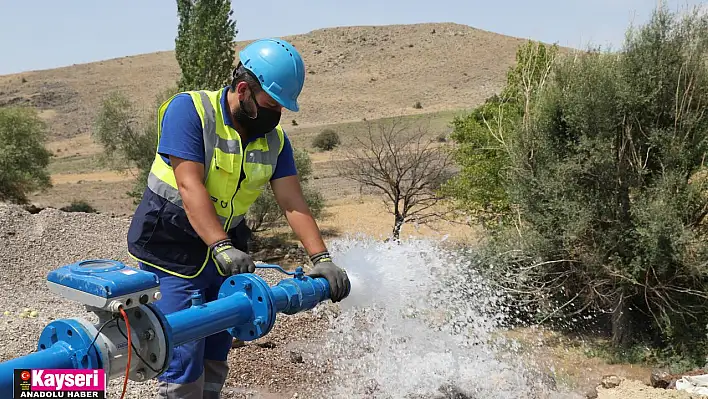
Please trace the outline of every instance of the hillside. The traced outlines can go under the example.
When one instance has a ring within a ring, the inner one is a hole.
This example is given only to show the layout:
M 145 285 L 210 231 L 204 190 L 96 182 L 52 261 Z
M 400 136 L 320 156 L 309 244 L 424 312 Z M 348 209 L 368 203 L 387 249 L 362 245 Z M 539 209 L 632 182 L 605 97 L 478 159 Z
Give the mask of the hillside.
M 444 23 L 407 25 L 343 27 L 316 30 L 306 34 L 286 37 L 302 52 L 308 72 L 305 87 L 301 98 L 302 110 L 296 116 L 287 111 L 282 120 L 287 123 L 294 119 L 303 127 L 405 114 L 425 113 L 473 106 L 497 90 L 504 81 L 506 69 L 514 62 L 516 48 L 524 40 L 456 24 Z M 172 51 L 120 58 L 54 69 L 0 76 L 0 106 L 11 104 L 33 105 L 39 109 L 50 124 L 52 139 L 70 138 L 87 134 L 102 96 L 113 90 L 120 90 L 131 95 L 146 109 L 153 107 L 155 95 L 178 80 L 179 68 Z M 248 42 L 240 41 L 235 44 L 237 51 Z M 422 109 L 412 107 L 420 101 Z

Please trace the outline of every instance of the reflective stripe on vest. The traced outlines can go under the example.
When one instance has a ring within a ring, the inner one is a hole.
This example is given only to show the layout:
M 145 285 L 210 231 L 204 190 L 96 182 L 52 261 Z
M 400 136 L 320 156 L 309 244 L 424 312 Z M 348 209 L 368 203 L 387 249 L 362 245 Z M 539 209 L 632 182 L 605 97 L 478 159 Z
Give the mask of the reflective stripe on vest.
M 225 231 L 243 221 L 249 208 L 258 197 L 272 176 L 284 144 L 284 134 L 280 125 L 270 132 L 250 142 L 242 153 L 242 143 L 239 135 L 235 130 L 224 123 L 224 117 L 221 106 L 222 95 L 227 95 L 227 90 L 211 91 L 185 92 L 191 96 L 202 123 L 205 154 L 204 183 L 208 191 L 221 224 Z M 151 191 L 183 210 L 183 203 L 172 168 L 157 152 L 148 176 L 147 185 Z M 159 108 L 158 143 L 162 133 L 161 123 L 165 110 L 174 97 L 172 97 Z M 186 276 L 144 261 L 169 273 L 185 277 L 195 277 Z M 208 250 L 197 275 L 208 262 L 210 255 Z M 245 173 L 245 179 L 239 184 L 242 168 Z

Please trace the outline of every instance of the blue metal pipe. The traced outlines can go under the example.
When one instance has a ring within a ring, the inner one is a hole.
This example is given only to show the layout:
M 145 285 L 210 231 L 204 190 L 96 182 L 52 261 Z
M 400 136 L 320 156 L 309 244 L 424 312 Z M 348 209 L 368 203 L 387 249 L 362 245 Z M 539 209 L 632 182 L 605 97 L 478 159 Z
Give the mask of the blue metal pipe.
M 218 300 L 204 303 L 195 298 L 192 307 L 173 313 L 165 315 L 167 334 L 171 335 L 169 341 L 175 346 L 203 338 L 227 330 L 234 336 L 246 340 L 256 339 L 268 333 L 273 326 L 277 313 L 293 314 L 314 308 L 317 304 L 329 298 L 329 284 L 325 278 L 309 278 L 299 271 L 295 278 L 281 280 L 279 284 L 271 287 L 262 279 L 254 274 L 245 274 L 232 276 L 223 283 Z M 99 350 L 94 343 L 93 350 L 89 346 L 93 340 L 75 319 L 55 320 L 46 327 L 40 338 L 41 349 L 37 352 L 0 363 L 0 392 L 12 392 L 13 370 L 17 368 L 64 368 L 69 369 L 102 367 L 98 356 Z
M 253 317 L 252 305 L 245 293 L 238 292 L 224 298 L 194 306 L 165 316 L 173 334 L 173 342 L 175 346 L 201 339 L 236 326 L 246 323 Z
M 273 301 L 277 310 L 281 311 L 288 308 L 290 299 L 288 296 L 288 291 L 283 287 L 276 286 L 272 287 Z
M 167 336 L 170 348 L 227 330 L 233 336 L 246 341 L 259 338 L 267 334 L 273 327 L 277 313 L 293 314 L 314 308 L 317 304 L 329 298 L 329 285 L 326 279 L 306 277 L 300 268 L 294 273 L 288 273 L 296 277 L 280 281 L 276 286 L 268 286 L 266 281 L 254 274 L 242 274 L 229 277 L 222 285 L 217 300 L 205 303 L 198 297 L 193 298 L 192 307 L 163 316 L 155 306 L 147 305 L 151 310 L 157 312 Z M 57 369 L 93 369 L 103 367 L 99 349 L 93 342 L 93 338 L 77 319 L 54 320 L 47 326 L 40 337 L 38 352 L 0 363 L 0 397 L 12 397 L 14 369 L 52 368 Z M 283 271 L 279 266 L 266 266 Z
M 13 381 L 14 369 L 31 369 L 35 368 L 54 369 L 74 369 L 74 351 L 66 342 L 59 342 L 47 349 L 37 351 L 27 355 L 0 363 L 0 392 L 3 398 L 12 398 L 12 394 L 14 387 Z
M 327 280 L 323 278 L 317 278 L 302 277 L 298 278 L 281 280 L 276 286 L 271 287 L 271 293 L 273 297 L 276 313 L 293 314 L 312 309 L 321 302 L 329 298 L 330 294 L 330 289 Z

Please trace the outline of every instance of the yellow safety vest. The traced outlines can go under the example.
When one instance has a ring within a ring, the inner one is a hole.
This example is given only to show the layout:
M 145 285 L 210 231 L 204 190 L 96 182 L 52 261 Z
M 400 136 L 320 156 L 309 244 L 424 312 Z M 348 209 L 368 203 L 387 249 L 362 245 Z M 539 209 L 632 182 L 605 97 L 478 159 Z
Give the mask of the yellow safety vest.
M 244 149 L 238 131 L 225 124 L 221 104 L 222 96 L 227 95 L 227 89 L 216 91 L 191 91 L 187 93 L 191 96 L 202 123 L 205 154 L 205 187 L 210 195 L 217 215 L 226 232 L 243 221 L 249 208 L 262 192 L 271 179 L 284 144 L 284 134 L 281 126 L 252 141 Z M 211 257 L 210 250 L 198 236 L 187 219 L 172 168 L 157 152 L 148 177 L 146 194 L 142 201 L 151 205 L 139 206 L 134 217 L 132 240 L 129 232 L 129 252 L 133 258 L 171 274 L 186 278 L 196 277 L 204 269 Z M 158 116 L 158 145 L 161 135 L 161 123 L 165 111 L 174 96 L 160 106 Z M 164 248 L 166 243 L 171 243 L 170 236 L 179 237 L 169 248 Z M 246 177 L 239 184 L 243 168 Z M 183 253 L 170 255 L 170 251 L 184 251 Z M 184 229 L 188 234 L 181 234 L 176 229 Z M 221 276 L 226 275 L 219 269 Z M 198 259 L 198 264 L 192 264 Z

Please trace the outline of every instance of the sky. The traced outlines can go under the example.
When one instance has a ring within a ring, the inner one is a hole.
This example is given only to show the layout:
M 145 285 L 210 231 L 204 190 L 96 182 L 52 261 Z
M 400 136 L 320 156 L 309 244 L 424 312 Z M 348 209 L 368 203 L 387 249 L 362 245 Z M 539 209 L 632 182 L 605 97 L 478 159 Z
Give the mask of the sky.
M 453 22 L 498 33 L 576 48 L 585 48 L 589 44 L 620 48 L 628 26 L 646 23 L 657 4 L 656 0 L 521 0 L 494 1 L 484 0 L 259 0 L 244 1 L 231 1 L 238 33 L 236 40 L 251 40 L 263 37 L 305 33 L 316 29 L 338 26 L 404 24 L 430 22 Z M 32 1 L 0 0 L 0 75 L 32 70 L 46 69 L 158 51 L 173 50 L 178 23 L 176 0 L 36 0 Z M 708 0 L 667 0 L 666 4 L 673 12 L 700 4 L 708 11 Z

